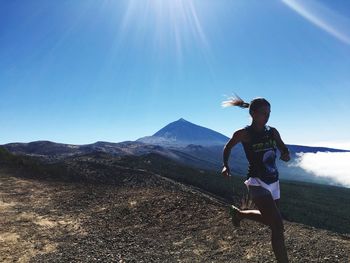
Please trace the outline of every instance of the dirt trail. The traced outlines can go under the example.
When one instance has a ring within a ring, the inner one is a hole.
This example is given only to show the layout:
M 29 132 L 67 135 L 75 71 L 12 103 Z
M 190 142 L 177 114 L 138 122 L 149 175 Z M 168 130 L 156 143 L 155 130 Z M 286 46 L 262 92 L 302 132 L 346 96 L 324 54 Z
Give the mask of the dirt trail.
M 268 228 L 253 222 L 243 221 L 240 228 L 235 228 L 231 225 L 226 207 L 213 199 L 179 185 L 153 176 L 143 177 L 147 182 L 137 179 L 137 183 L 133 182 L 134 175 L 121 186 L 102 185 L 41 181 L 15 178 L 0 172 L 0 262 L 214 262 L 275 262 L 270 243 L 270 232 Z M 291 223 L 285 222 L 286 244 L 292 262 L 350 262 L 350 237 Z

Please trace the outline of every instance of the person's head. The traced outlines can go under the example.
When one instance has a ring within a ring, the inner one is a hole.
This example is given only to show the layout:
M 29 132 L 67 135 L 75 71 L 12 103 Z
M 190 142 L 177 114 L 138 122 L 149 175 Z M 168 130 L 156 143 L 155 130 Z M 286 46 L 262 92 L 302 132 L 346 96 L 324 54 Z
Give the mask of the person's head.
M 253 122 L 263 125 L 264 125 L 268 122 L 271 110 L 271 106 L 269 102 L 266 99 L 262 98 L 256 98 L 251 101 L 249 108 L 249 112 L 253 119 Z
M 249 113 L 253 119 L 253 122 L 260 124 L 266 124 L 268 120 L 270 115 L 271 107 L 270 103 L 264 98 L 256 98 L 254 99 L 249 103 L 244 102 L 240 97 L 236 95 L 237 96 L 233 97 L 228 100 L 223 102 L 221 105 L 225 107 L 230 106 L 237 106 L 243 108 L 249 108 Z

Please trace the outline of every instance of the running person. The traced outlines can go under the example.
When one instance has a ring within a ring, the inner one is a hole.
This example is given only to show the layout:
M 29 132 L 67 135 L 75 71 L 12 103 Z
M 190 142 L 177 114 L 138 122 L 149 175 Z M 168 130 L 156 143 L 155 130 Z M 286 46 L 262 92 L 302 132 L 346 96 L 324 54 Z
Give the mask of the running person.
M 248 219 L 260 222 L 270 227 L 272 234 L 272 245 L 274 253 L 278 262 L 288 262 L 288 258 L 284 240 L 284 232 L 282 218 L 278 206 L 278 202 L 280 198 L 280 192 L 278 172 L 275 162 L 276 156 L 276 147 L 281 153 L 280 159 L 287 162 L 290 158 L 288 149 L 283 142 L 277 129 L 267 126 L 271 107 L 269 102 L 263 98 L 257 98 L 252 100 L 250 104 L 245 102 L 237 96 L 237 97 L 223 103 L 224 106 L 238 106 L 244 108 L 249 108 L 249 112 L 252 118 L 251 125 L 234 132 L 233 136 L 224 147 L 223 156 L 223 166 L 222 173 L 225 177 L 230 175 L 230 169 L 228 163 L 231 150 L 237 143 L 242 143 L 249 165 L 247 179 L 244 183 L 247 185 L 250 197 L 255 204 L 258 210 L 241 210 L 233 206 L 229 208 L 234 225 L 239 225 L 240 221 L 244 219 Z

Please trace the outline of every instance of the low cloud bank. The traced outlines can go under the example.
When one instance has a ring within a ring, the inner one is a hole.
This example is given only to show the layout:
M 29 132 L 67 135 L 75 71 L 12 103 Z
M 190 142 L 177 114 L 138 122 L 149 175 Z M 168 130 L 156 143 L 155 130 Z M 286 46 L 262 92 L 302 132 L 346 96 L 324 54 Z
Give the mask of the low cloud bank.
M 308 172 L 313 174 L 316 176 L 323 177 L 331 179 L 338 184 L 350 188 L 350 152 L 319 152 L 315 153 L 297 153 L 297 158 L 293 165 L 293 166 L 297 166 Z
M 321 141 L 310 144 L 307 143 L 303 145 L 306 145 L 318 147 L 326 147 L 336 149 L 350 150 L 350 141 L 348 140 L 337 140 L 333 141 Z

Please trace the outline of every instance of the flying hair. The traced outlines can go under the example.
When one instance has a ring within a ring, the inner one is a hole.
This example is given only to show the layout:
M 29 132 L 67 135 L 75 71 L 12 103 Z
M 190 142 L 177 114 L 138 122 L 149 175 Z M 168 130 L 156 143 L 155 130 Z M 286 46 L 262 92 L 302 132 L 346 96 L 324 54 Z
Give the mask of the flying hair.
M 269 102 L 264 98 L 259 97 L 254 99 L 249 103 L 244 102 L 237 94 L 234 94 L 234 96 L 229 98 L 228 99 L 228 100 L 222 102 L 222 107 L 239 106 L 237 107 L 245 108 L 249 108 L 249 112 L 251 116 L 252 115 L 254 111 L 255 111 L 261 107 L 266 105 L 267 106 L 271 106 Z
M 245 102 L 236 94 L 235 93 L 233 97 L 230 97 L 226 100 L 221 103 L 222 107 L 239 106 L 237 107 L 245 108 L 249 108 L 250 104 Z

